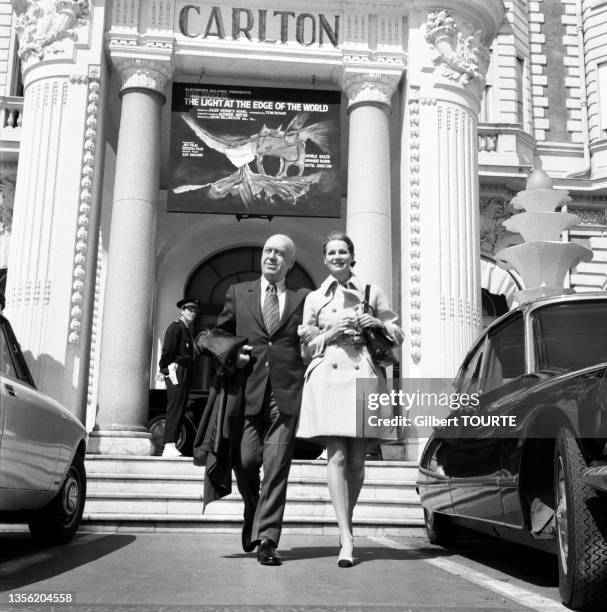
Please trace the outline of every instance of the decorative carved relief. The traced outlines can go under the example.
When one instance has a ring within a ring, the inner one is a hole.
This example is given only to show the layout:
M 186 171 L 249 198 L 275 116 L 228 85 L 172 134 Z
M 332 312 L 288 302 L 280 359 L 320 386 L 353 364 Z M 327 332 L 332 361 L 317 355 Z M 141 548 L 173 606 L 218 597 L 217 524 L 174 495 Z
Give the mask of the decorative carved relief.
M 493 255 L 501 249 L 521 243 L 522 239 L 520 235 L 510 232 L 503 226 L 503 222 L 511 217 L 515 212 L 510 205 L 509 201 L 501 197 L 486 197 L 480 196 L 480 229 L 481 251 L 484 254 Z
M 490 60 L 490 52 L 488 46 L 484 44 L 481 30 L 475 30 L 472 23 L 462 20 L 456 20 L 447 10 L 429 13 L 425 27 L 425 37 L 427 42 L 435 48 L 436 52 L 434 64 L 442 67 L 442 75 L 465 86 L 475 82 L 483 87 Z
M 409 248 L 409 319 L 409 340 L 411 348 L 411 359 L 416 365 L 420 362 L 422 354 L 421 349 L 421 256 L 420 173 L 420 101 L 416 90 L 411 89 L 408 102 L 408 111 L 409 137 L 408 141 L 409 185 L 409 222 L 408 226 Z
M 12 226 L 13 209 L 15 189 L 15 176 L 0 176 L 0 236 L 4 234 L 10 234 Z
M 16 29 L 19 41 L 19 55 L 23 62 L 27 62 L 32 59 L 43 60 L 47 54 L 54 54 L 64 51 L 63 41 L 68 38 L 76 40 L 77 36 L 76 29 L 85 23 L 89 12 L 89 0 L 11 0 L 17 16 Z
M 590 209 L 573 207 L 569 206 L 567 211 L 578 216 L 582 225 L 600 225 L 607 226 L 607 217 L 605 209 Z
M 344 72 L 344 90 L 349 99 L 349 105 L 367 102 L 368 103 L 379 103 L 390 106 L 392 97 L 395 92 L 401 77 L 401 71 L 393 73 L 365 72 L 360 72 L 346 69 Z
M 78 216 L 72 280 L 72 288 L 68 342 L 76 345 L 79 341 L 82 321 L 84 293 L 86 273 L 89 226 L 90 219 L 94 173 L 99 105 L 100 80 L 91 78 L 88 83 L 86 122 L 81 170 Z

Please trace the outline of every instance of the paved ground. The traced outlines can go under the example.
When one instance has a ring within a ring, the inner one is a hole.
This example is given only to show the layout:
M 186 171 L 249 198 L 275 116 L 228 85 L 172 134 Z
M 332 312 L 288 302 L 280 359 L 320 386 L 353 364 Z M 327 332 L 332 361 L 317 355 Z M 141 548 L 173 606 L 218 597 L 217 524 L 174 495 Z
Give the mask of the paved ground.
M 0 610 L 28 610 L 93 612 L 116 611 L 135 612 L 212 611 L 358 611 L 404 612 L 408 610 L 463 612 L 537 610 L 548 611 L 565 609 L 559 603 L 554 559 L 546 555 L 490 539 L 468 538 L 452 552 L 428 545 L 422 537 L 356 538 L 357 563 L 353 569 L 341 569 L 336 566 L 337 537 L 283 535 L 280 548 L 284 563 L 281 567 L 260 567 L 253 555 L 243 554 L 239 547 L 239 536 L 177 532 L 171 533 L 81 533 L 68 546 L 45 548 L 35 545 L 26 532 L 0 533 Z M 72 603 L 62 605 L 11 603 L 30 594 L 70 594 Z

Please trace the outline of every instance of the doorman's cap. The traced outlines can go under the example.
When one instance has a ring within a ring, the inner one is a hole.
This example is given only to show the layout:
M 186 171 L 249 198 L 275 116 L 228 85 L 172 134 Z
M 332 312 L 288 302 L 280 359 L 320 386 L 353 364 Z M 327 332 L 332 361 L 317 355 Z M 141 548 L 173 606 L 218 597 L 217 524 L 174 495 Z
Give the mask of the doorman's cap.
M 183 298 L 176 303 L 177 308 L 182 309 L 189 305 L 192 305 L 199 309 L 201 305 L 200 300 L 195 298 Z

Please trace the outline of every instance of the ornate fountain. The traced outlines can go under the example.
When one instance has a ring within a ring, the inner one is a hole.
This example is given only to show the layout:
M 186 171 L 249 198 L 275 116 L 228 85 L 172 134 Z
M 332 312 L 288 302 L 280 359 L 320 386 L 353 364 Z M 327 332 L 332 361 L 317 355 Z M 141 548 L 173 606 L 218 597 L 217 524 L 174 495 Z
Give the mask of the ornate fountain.
M 496 255 L 496 263 L 505 270 L 514 270 L 519 274 L 524 288 L 515 293 L 514 298 L 517 303 L 523 303 L 539 297 L 571 293 L 574 291 L 564 287 L 565 277 L 568 271 L 583 261 L 590 261 L 593 255 L 592 250 L 576 243 L 561 241 L 561 234 L 579 224 L 580 220 L 576 215 L 566 212 L 566 206 L 571 200 L 567 191 L 553 188 L 552 180 L 542 169 L 536 168 L 529 176 L 525 190 L 518 193 L 511 203 L 515 209 L 524 210 L 502 223 L 508 230 L 522 235 L 524 243 L 500 250 Z

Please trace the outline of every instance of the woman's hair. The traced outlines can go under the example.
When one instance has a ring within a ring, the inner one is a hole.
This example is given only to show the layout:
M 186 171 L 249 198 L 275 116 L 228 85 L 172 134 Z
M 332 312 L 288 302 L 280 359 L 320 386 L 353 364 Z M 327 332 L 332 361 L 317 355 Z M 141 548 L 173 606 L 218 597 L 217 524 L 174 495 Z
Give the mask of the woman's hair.
M 323 255 L 326 255 L 326 251 L 328 243 L 334 240 L 337 240 L 345 242 L 348 248 L 348 251 L 354 260 L 355 252 L 354 245 L 352 241 L 348 235 L 344 232 L 337 230 L 330 233 L 325 239 L 323 243 Z

